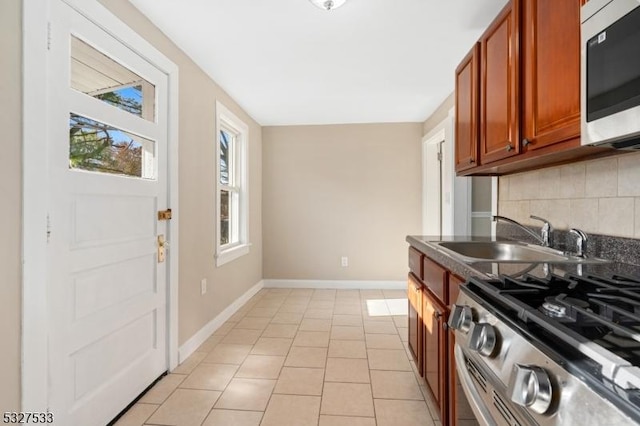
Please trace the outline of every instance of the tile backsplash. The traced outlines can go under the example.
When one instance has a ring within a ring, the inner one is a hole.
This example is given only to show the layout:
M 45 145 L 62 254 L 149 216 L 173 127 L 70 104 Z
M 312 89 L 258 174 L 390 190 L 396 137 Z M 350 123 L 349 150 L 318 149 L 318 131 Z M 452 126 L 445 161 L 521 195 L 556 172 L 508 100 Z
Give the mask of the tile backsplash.
M 499 182 L 499 214 L 512 218 L 524 224 L 540 226 L 540 222 L 530 219 L 529 215 L 536 215 L 548 219 L 556 229 L 578 228 L 588 233 L 592 233 L 633 238 L 640 238 L 640 153 L 632 153 L 597 160 L 587 161 L 500 177 Z

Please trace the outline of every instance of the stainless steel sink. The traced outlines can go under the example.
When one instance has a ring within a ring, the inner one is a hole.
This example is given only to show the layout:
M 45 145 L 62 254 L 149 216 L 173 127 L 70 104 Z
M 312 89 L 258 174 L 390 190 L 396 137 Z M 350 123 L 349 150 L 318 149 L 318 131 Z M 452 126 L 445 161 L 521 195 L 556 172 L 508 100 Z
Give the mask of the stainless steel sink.
M 443 251 L 447 252 L 467 263 L 480 262 L 499 262 L 522 263 L 597 263 L 608 262 L 607 260 L 595 258 L 585 258 L 579 257 L 546 247 L 516 242 L 504 241 L 442 241 L 434 243 Z

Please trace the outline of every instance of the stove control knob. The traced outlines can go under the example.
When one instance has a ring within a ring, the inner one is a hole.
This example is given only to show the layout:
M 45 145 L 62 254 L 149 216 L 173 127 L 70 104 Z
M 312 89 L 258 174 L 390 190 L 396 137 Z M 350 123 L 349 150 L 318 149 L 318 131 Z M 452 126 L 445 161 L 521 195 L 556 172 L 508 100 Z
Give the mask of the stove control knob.
M 497 339 L 495 329 L 493 326 L 487 323 L 474 323 L 471 329 L 471 336 L 469 340 L 469 348 L 474 351 L 484 356 L 491 356 L 496 346 Z
M 508 393 L 512 401 L 517 404 L 527 408 L 536 413 L 543 414 L 549 409 L 552 399 L 552 388 L 550 379 L 548 374 L 543 368 L 535 366 L 515 364 L 513 367 L 509 382 Z
M 468 333 L 471 327 L 473 317 L 471 307 L 465 305 L 463 306 L 458 305 L 454 304 L 449 317 L 448 324 L 451 329 L 458 330 L 466 334 Z

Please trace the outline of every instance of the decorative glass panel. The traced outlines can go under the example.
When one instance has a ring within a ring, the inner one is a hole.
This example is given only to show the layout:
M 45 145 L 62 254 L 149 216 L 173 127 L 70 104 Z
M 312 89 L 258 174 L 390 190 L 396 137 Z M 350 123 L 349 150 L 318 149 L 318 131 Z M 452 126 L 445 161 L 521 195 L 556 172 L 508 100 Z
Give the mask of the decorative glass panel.
M 124 175 L 151 179 L 155 179 L 155 163 L 154 159 L 155 143 L 150 140 L 113 127 L 95 120 L 71 113 L 69 125 L 69 139 L 70 143 L 69 158 L 69 168 L 112 174 Z
M 154 85 L 81 40 L 71 36 L 71 84 L 72 88 L 128 112 L 150 121 L 155 121 L 155 89 Z
M 229 217 L 230 209 L 230 195 L 229 191 L 222 190 L 220 196 L 220 245 L 227 245 L 230 241 L 230 215 Z

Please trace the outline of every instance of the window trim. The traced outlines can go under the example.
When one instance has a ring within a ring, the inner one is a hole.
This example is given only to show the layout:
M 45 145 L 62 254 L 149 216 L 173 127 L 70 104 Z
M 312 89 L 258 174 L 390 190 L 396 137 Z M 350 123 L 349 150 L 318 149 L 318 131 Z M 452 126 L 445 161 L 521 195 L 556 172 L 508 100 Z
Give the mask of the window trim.
M 215 246 L 215 258 L 217 267 L 221 266 L 249 253 L 249 219 L 248 154 L 249 127 L 220 102 L 216 100 L 216 135 L 215 139 L 216 153 L 215 162 L 216 212 L 215 219 L 216 223 Z M 221 191 L 230 187 L 239 188 L 238 195 L 238 242 L 220 245 L 221 225 Z M 222 130 L 234 133 L 234 140 L 233 157 L 234 162 L 233 167 L 235 180 L 230 176 L 230 185 L 224 185 L 220 183 L 220 134 Z

